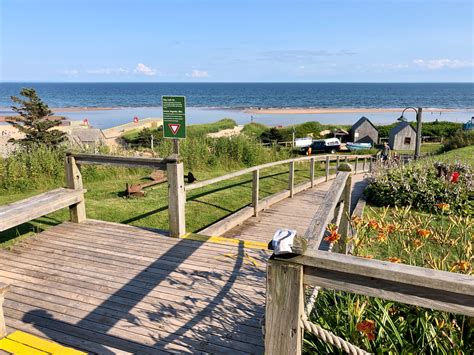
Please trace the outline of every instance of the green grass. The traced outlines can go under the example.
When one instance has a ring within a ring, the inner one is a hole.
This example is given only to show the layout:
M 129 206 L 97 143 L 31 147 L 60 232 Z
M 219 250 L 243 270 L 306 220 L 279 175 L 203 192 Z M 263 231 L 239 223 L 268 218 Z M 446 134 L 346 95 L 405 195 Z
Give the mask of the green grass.
M 168 229 L 167 194 L 167 184 L 165 183 L 146 189 L 146 196 L 142 198 L 124 198 L 125 183 L 137 183 L 145 181 L 148 173 L 144 170 L 136 170 L 120 169 L 121 173 L 112 174 L 108 180 L 104 175 L 97 181 L 85 181 L 84 186 L 88 191 L 86 195 L 86 212 L 88 218 L 139 226 L 162 229 Z M 248 174 L 236 178 L 191 191 L 187 194 L 186 215 L 186 227 L 188 232 L 195 232 L 235 212 L 251 203 L 252 174 Z M 68 219 L 68 209 L 64 209 L 7 231 L 0 233 L 0 247 L 9 247 L 16 241 L 20 240 L 35 232 L 39 232 Z M 288 188 L 288 166 L 284 165 L 262 170 L 260 176 L 260 199 Z M 27 192 L 4 194 L 0 194 L 0 205 L 17 201 L 45 191 L 43 190 L 32 190 Z M 309 162 L 295 164 L 295 184 L 309 180 Z M 199 181 L 223 175 L 232 171 L 223 169 L 193 171 Z M 324 176 L 323 165 L 317 163 L 315 176 Z
M 461 161 L 466 164 L 468 164 L 474 167 L 474 145 L 473 145 L 466 147 L 449 151 L 440 155 L 439 157 L 444 160 L 457 161 Z
M 213 133 L 218 132 L 225 129 L 231 129 L 237 126 L 237 124 L 234 120 L 226 118 L 215 122 L 204 124 L 187 125 L 187 137 L 198 137 L 206 135 L 208 133 Z M 133 143 L 137 140 L 139 132 L 142 130 L 138 128 L 129 131 L 122 135 L 122 137 L 126 142 Z
M 443 146 L 443 144 L 439 143 L 423 143 L 420 148 L 420 152 L 423 154 L 437 154 Z M 396 150 L 393 152 L 400 154 L 414 154 L 415 150 Z

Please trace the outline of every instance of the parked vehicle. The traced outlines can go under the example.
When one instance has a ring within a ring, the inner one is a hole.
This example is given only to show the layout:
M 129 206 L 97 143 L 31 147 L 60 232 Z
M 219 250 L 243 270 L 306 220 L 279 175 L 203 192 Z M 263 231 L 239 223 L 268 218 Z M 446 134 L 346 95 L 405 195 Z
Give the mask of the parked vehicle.
M 319 140 L 313 141 L 313 142 L 309 147 L 305 147 L 301 149 L 302 154 L 306 154 L 308 153 L 308 149 L 311 148 L 311 153 L 323 152 L 328 153 L 334 154 L 340 150 L 341 143 L 339 139 L 335 138 L 331 138 L 327 139 Z
M 371 143 L 354 143 L 348 142 L 347 144 L 346 142 L 346 146 L 350 151 L 365 150 L 373 148 Z

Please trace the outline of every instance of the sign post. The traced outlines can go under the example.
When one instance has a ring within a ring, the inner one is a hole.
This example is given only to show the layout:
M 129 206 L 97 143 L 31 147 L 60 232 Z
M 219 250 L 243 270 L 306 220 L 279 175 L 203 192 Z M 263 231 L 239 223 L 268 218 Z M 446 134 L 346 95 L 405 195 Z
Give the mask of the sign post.
M 167 163 L 168 199 L 169 228 L 171 237 L 182 237 L 185 233 L 185 208 L 186 196 L 184 186 L 184 172 L 183 163 L 179 161 L 179 140 L 186 138 L 185 109 L 185 96 L 162 96 L 163 118 L 163 138 L 173 140 L 173 153 L 178 160 L 178 163 Z
M 162 96 L 163 118 L 163 137 L 169 139 L 173 139 L 173 153 L 179 155 L 179 139 L 183 139 L 186 138 L 185 109 L 185 96 Z

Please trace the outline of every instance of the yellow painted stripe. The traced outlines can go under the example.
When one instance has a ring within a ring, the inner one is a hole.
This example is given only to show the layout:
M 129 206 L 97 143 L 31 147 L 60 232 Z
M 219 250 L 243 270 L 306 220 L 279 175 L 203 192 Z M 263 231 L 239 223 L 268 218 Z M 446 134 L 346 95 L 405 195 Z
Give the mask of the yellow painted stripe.
M 67 347 L 61 345 L 49 340 L 45 339 L 26 333 L 20 331 L 16 331 L 6 337 L 11 340 L 37 350 L 41 353 L 53 354 L 70 355 L 85 355 L 86 353 Z
M 9 339 L 7 337 L 0 340 L 0 350 L 1 350 L 17 355 L 47 355 L 50 353 L 39 350 L 38 350 L 26 345 L 17 342 Z
M 253 249 L 267 249 L 269 244 L 265 243 L 256 241 L 251 241 L 239 239 L 222 237 L 218 236 L 209 236 L 191 233 L 188 233 L 180 238 L 186 239 L 208 242 L 219 244 L 226 244 L 230 243 L 231 244 L 242 245 L 246 248 Z

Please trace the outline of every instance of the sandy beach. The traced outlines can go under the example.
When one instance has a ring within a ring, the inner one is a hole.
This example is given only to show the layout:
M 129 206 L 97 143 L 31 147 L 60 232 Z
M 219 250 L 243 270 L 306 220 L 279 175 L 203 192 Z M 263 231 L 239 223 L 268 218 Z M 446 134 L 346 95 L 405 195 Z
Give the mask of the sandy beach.
M 402 112 L 404 108 L 336 108 L 259 108 L 255 109 L 245 109 L 244 112 L 250 114 L 327 114 L 350 113 L 381 113 Z M 458 109 L 450 109 L 428 108 L 423 108 L 423 112 L 455 112 L 460 110 Z

